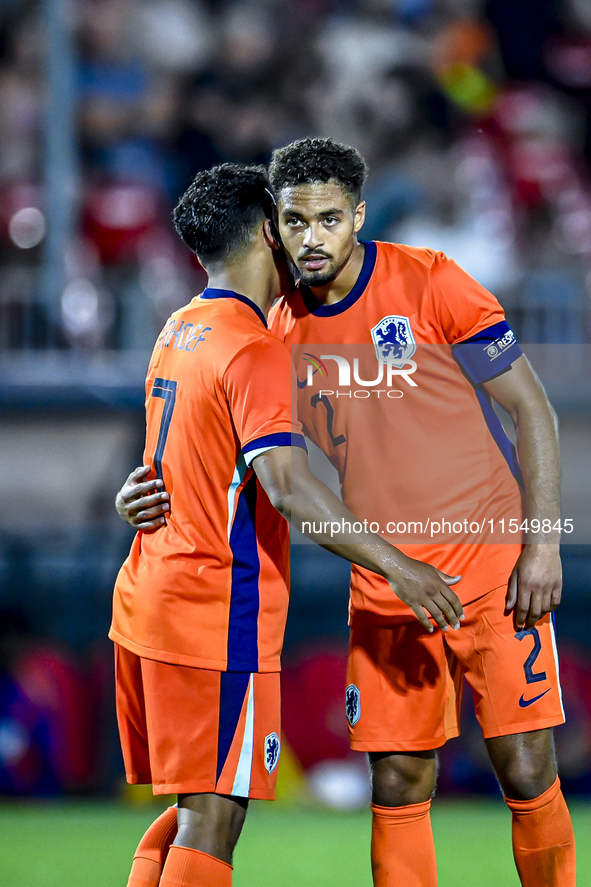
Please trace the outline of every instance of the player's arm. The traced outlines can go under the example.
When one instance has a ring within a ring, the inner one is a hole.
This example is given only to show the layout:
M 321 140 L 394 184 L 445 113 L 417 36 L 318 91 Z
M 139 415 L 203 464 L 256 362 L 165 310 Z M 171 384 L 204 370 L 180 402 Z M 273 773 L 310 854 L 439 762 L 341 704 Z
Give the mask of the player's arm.
M 141 466 L 133 470 L 116 496 L 115 506 L 121 518 L 131 525 L 134 529 L 149 533 L 153 532 L 165 524 L 165 516 L 169 509 L 169 495 L 163 488 L 163 482 L 156 478 L 147 481 L 143 480 L 150 471 L 150 466 Z
M 560 472 L 557 419 L 541 383 L 526 357 L 522 354 L 503 375 L 482 383 L 492 398 L 509 413 L 515 425 L 519 460 L 525 483 L 525 517 L 529 525 L 552 527 L 551 532 L 529 532 L 525 538 L 525 545 L 511 576 L 507 599 L 507 609 L 514 609 L 516 628 L 531 627 L 544 615 L 556 609 L 560 602 L 562 587 L 562 574 L 559 550 L 559 531 L 553 528 L 559 526 Z
M 357 520 L 334 493 L 309 471 L 307 452 L 302 448 L 285 446 L 271 449 L 257 456 L 252 462 L 252 466 L 271 503 L 294 526 L 323 547 L 343 558 L 379 574 L 387 580 L 398 597 L 410 607 L 423 626 L 429 631 L 433 630 L 427 614 L 445 631 L 449 626 L 459 628 L 459 618 L 463 617 L 462 605 L 454 592 L 449 586 L 456 583 L 460 577 L 450 577 L 428 564 L 409 558 L 378 535 L 369 531 L 357 533 L 337 534 L 329 540 L 326 533 L 315 533 L 313 525 L 326 527 L 352 525 Z M 309 524 L 312 529 L 306 530 L 304 524 Z
M 348 536 L 346 543 L 335 539 L 327 543 L 325 534 L 305 533 L 323 547 L 348 560 L 384 576 L 400 599 L 407 603 L 427 630 L 432 631 L 425 609 L 442 629 L 458 625 L 457 619 L 464 614 L 458 598 L 448 586 L 458 581 L 460 577 L 450 577 L 430 565 L 407 557 L 379 536 L 368 531 Z M 354 523 L 356 519 L 337 497 L 309 471 L 306 451 L 300 447 L 277 447 L 256 457 L 251 464 L 262 486 L 278 511 L 299 529 L 307 522 L 329 526 L 337 522 L 343 527 L 343 521 Z M 169 506 L 169 497 L 157 479 L 141 482 L 150 469 L 145 466 L 134 469 L 116 496 L 116 507 L 120 517 L 136 530 L 152 533 L 164 525 Z

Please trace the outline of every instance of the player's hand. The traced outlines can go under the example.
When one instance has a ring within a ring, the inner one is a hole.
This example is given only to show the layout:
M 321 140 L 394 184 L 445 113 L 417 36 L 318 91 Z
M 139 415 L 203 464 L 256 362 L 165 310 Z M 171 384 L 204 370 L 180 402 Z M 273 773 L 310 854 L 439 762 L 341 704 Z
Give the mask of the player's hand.
M 562 589 L 562 570 L 558 544 L 526 544 L 512 572 L 509 582 L 506 603 L 507 612 L 513 610 L 516 630 L 533 627 L 544 615 L 555 610 L 560 605 Z
M 163 490 L 163 482 L 157 478 L 147 481 L 141 481 L 150 472 L 150 466 L 143 466 L 135 469 L 129 476 L 116 496 L 115 506 L 121 518 L 131 525 L 134 529 L 149 533 L 153 532 L 161 527 L 166 523 L 165 514 L 170 510 L 169 499 L 169 494 Z
M 433 626 L 429 620 L 427 613 L 444 632 L 450 627 L 460 629 L 460 619 L 464 618 L 463 606 L 451 586 L 460 581 L 461 576 L 450 576 L 428 564 L 405 556 L 397 565 L 396 575 L 387 578 L 397 596 L 412 609 L 417 618 L 428 632 L 433 632 Z

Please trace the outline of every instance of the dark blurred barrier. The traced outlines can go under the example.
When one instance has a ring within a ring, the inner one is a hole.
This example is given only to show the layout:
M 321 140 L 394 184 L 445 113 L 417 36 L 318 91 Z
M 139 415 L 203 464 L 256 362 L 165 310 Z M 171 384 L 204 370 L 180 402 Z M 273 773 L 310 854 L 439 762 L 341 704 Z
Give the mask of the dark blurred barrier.
M 54 795 L 66 792 L 86 792 L 104 788 L 113 781 L 114 770 L 106 758 L 112 702 L 112 671 L 101 645 L 95 643 L 86 649 L 84 658 L 76 657 L 67 642 L 50 639 L 31 630 L 28 621 L 27 607 L 0 608 L 0 793 L 11 795 Z

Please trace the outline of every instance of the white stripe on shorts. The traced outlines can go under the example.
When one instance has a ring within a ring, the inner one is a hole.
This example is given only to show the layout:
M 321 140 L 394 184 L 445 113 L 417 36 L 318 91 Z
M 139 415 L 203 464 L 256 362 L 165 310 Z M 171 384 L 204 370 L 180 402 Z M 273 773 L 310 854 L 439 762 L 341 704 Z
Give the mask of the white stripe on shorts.
M 254 741 L 254 677 L 251 673 L 249 682 L 247 708 L 246 712 L 245 727 L 241 750 L 233 786 L 231 794 L 240 797 L 248 797 L 249 793 L 251 776 Z
M 563 718 L 565 718 L 565 712 L 564 714 L 562 691 L 560 681 L 560 675 L 559 662 L 554 629 L 554 614 L 550 614 L 550 628 L 553 651 L 555 661 L 558 684 L 558 689 L 561 708 Z

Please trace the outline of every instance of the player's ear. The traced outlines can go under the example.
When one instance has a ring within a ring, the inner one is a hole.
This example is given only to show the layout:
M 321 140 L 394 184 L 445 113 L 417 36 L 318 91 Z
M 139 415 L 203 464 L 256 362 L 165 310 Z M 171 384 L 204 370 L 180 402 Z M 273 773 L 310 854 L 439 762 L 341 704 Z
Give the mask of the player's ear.
M 276 226 L 273 220 L 269 219 L 265 219 L 263 223 L 263 235 L 267 243 L 272 249 L 277 250 L 281 248 L 281 244 Z
M 365 221 L 366 209 L 366 205 L 365 201 L 361 201 L 356 207 L 354 213 L 354 232 L 356 233 L 360 231 Z

